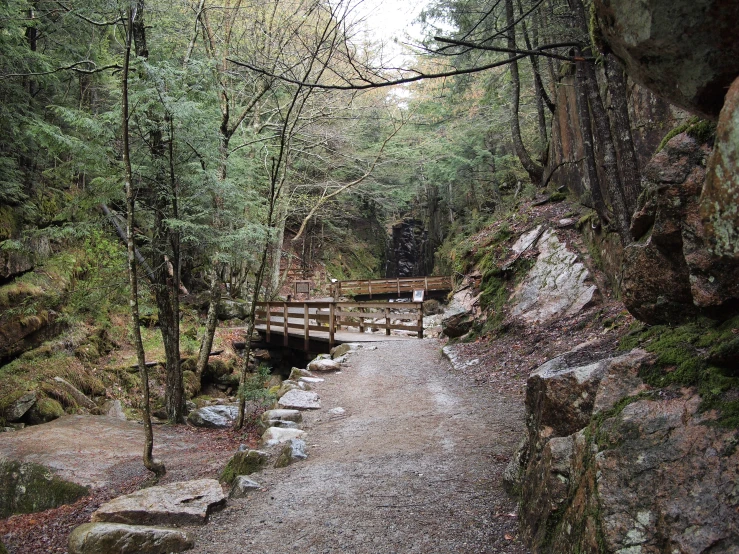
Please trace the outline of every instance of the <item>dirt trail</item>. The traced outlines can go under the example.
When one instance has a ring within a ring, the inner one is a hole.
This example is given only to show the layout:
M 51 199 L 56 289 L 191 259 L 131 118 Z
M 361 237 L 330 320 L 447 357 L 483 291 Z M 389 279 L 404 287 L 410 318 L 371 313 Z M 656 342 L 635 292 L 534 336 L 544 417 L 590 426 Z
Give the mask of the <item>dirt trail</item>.
M 454 374 L 435 340 L 378 343 L 378 350 L 364 349 L 350 355 L 347 368 L 315 387 L 324 408 L 305 415 L 309 458 L 285 469 L 271 469 L 253 476 L 264 487 L 242 500 L 233 500 L 204 527 L 196 529 L 198 553 L 221 554 L 240 552 L 274 554 L 290 552 L 313 553 L 501 553 L 518 554 L 528 552 L 517 538 L 515 503 L 502 490 L 501 475 L 522 431 L 523 408 L 521 396 L 504 396 L 475 385 L 471 378 Z M 342 406 L 347 412 L 341 416 L 330 416 L 328 409 Z

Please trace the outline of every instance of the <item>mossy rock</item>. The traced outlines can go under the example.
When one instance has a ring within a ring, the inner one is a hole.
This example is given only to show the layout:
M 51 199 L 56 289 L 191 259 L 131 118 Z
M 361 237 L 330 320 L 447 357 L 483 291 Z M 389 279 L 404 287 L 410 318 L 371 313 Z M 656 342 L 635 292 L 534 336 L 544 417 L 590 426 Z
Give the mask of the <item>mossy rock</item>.
M 3 460 L 0 464 L 0 518 L 4 518 L 14 514 L 33 513 L 72 503 L 85 496 L 89 493 L 88 489 L 80 485 L 63 480 L 52 473 L 50 469 L 37 464 Z
M 58 401 L 47 397 L 41 397 L 30 411 L 29 418 L 31 424 L 41 424 L 49 422 L 63 416 L 65 413 L 64 409 Z
M 201 389 L 201 385 L 196 375 L 193 371 L 187 370 L 183 370 L 183 379 L 185 396 L 187 400 L 191 400 Z
M 236 452 L 224 468 L 220 476 L 220 480 L 230 485 L 234 482 L 237 477 L 241 475 L 249 475 L 262 470 L 266 465 L 269 459 L 268 455 L 263 452 L 255 450 L 248 450 Z
M 76 348 L 74 352 L 75 356 L 82 362 L 95 363 L 100 359 L 100 354 L 97 348 L 94 344 L 89 343 L 85 343 Z

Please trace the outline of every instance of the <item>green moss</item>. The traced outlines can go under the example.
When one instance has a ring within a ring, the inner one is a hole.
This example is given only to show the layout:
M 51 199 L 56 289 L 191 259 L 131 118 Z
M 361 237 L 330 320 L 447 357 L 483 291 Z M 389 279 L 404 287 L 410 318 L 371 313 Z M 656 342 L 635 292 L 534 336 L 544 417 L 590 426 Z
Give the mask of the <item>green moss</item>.
M 702 399 L 701 410 L 717 409 L 719 415 L 718 424 L 729 427 L 739 427 L 739 401 L 733 399 L 739 388 L 735 355 L 737 347 L 736 333 L 739 328 L 739 315 L 723 323 L 703 318 L 675 327 L 664 325 L 636 328 L 621 339 L 620 349 L 627 350 L 637 347 L 641 347 L 657 356 L 655 364 L 642 369 L 639 376 L 652 387 L 684 386 L 696 387 Z
M 236 452 L 229 461 L 221 473 L 220 480 L 230 485 L 235 481 L 238 476 L 243 475 L 249 475 L 262 470 L 268 461 L 268 457 L 262 453 L 254 450 Z
M 567 198 L 567 194 L 564 192 L 555 192 L 549 197 L 549 201 L 552 202 L 558 202 L 563 201 Z
M 577 229 L 582 229 L 586 225 L 593 221 L 593 220 L 597 219 L 597 215 L 595 211 L 590 211 L 581 217 L 576 224 Z
M 28 513 L 33 513 L 71 503 L 88 494 L 88 488 L 61 479 L 55 475 L 46 467 L 36 464 L 5 460 L 0 462 L 0 517 L 7 517 L 13 514 Z
M 684 132 L 700 143 L 711 143 L 715 140 L 716 132 L 716 125 L 713 121 L 699 119 L 698 117 L 691 117 L 685 122 L 667 133 L 659 145 L 655 153 L 660 152 L 672 138 Z
M 39 419 L 40 423 L 54 420 L 64 415 L 64 410 L 61 404 L 56 400 L 46 397 L 42 397 L 37 400 L 35 407 L 33 409 L 33 416 Z

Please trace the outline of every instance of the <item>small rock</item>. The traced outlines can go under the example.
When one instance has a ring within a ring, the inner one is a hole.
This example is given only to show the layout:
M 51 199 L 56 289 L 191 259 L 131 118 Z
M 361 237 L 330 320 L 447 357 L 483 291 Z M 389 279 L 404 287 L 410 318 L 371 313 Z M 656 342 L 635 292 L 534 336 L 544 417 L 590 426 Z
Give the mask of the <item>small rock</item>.
M 289 441 L 290 440 L 299 438 L 305 435 L 305 431 L 297 429 L 280 428 L 276 427 L 271 427 L 266 430 L 262 436 L 262 442 L 267 446 L 272 446 Z
M 86 523 L 74 529 L 69 538 L 69 554 L 155 554 L 180 552 L 194 548 L 194 541 L 189 534 L 181 530 L 156 527 L 135 526 L 115 523 Z
M 120 400 L 113 400 L 106 402 L 103 406 L 103 412 L 106 416 L 121 420 L 125 420 L 127 419 L 122 407 Z
M 210 478 L 192 481 L 180 482 L 142 489 L 131 494 L 119 497 L 101 506 L 92 516 L 92 522 L 104 522 L 149 525 L 185 525 L 206 523 L 209 515 L 214 509 L 221 507 L 225 504 L 226 498 L 218 481 Z
M 298 383 L 305 382 L 303 383 L 311 384 L 315 384 L 320 383 L 325 381 L 326 380 L 322 378 L 312 377 L 301 377 L 298 381 Z
M 334 360 L 351 352 L 354 352 L 361 348 L 361 344 L 357 343 L 345 343 L 335 347 L 331 351 L 331 356 Z
M 220 479 L 225 482 L 231 484 L 240 476 L 247 475 L 261 471 L 269 459 L 269 454 L 263 451 L 255 450 L 245 450 L 247 451 L 238 450 L 232 457 L 221 472 Z
M 297 461 L 302 460 L 307 458 L 306 447 L 306 443 L 300 439 L 295 438 L 287 441 L 283 447 L 277 460 L 274 467 L 278 468 L 285 467 Z
M 18 422 L 33 406 L 37 400 L 36 392 L 31 391 L 24 394 L 12 403 L 10 405 L 6 410 L 5 415 L 5 419 L 9 422 Z
M 569 218 L 563 218 L 558 221 L 557 226 L 559 228 L 565 228 L 574 226 L 576 223 L 575 219 Z
M 313 378 L 316 376 L 308 370 L 293 367 L 288 380 L 294 381 L 298 381 L 300 378 L 305 377 Z
M 201 408 L 192 412 L 188 416 L 188 422 L 197 427 L 218 428 L 226 428 L 232 426 L 238 415 L 238 407 L 234 405 L 215 405 Z
M 308 364 L 308 370 L 311 371 L 322 372 L 337 371 L 341 371 L 341 366 L 337 361 L 328 359 L 317 359 Z
M 235 480 L 229 496 L 232 498 L 242 498 L 252 491 L 261 489 L 262 486 L 245 475 L 240 475 Z
M 302 421 L 302 414 L 299 410 L 291 409 L 273 409 L 265 412 L 262 416 L 263 421 L 281 420 L 282 421 L 290 421 L 298 423 Z
M 347 412 L 344 408 L 340 407 L 334 407 L 336 408 L 329 409 L 328 412 L 330 415 L 339 416 L 343 415 Z
M 316 409 L 320 409 L 319 397 L 317 393 L 309 391 L 304 391 L 295 389 L 288 392 L 278 400 L 278 405 L 283 408 L 301 410 Z

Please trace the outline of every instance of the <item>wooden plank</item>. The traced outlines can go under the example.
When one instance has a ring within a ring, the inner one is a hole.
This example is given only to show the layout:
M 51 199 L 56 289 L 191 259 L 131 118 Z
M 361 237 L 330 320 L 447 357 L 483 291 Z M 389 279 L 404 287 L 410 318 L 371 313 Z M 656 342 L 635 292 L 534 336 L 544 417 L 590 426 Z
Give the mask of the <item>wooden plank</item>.
M 283 339 L 283 344 L 286 348 L 288 345 L 288 339 L 289 331 L 288 333 L 289 317 L 289 309 L 286 302 L 283 305 L 283 332 L 284 330 Z
M 304 350 L 309 352 L 309 337 L 310 333 L 309 316 L 309 311 L 307 302 L 304 306 L 304 318 L 303 322 L 304 330 Z

